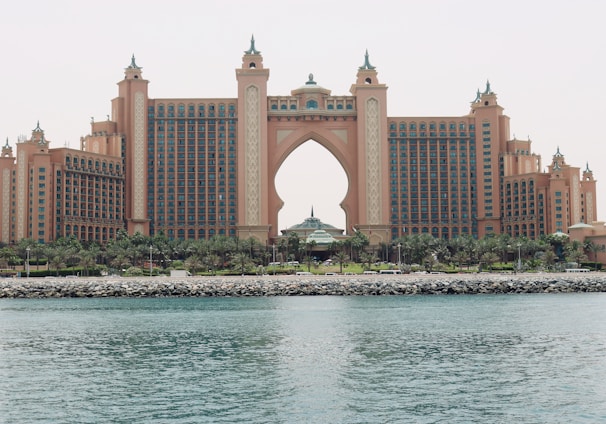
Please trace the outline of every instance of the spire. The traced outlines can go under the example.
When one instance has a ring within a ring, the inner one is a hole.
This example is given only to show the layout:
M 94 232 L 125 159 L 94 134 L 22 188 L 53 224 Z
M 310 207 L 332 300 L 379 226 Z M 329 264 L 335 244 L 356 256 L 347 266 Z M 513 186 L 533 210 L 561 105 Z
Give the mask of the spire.
M 479 88 L 477 89 L 476 98 L 470 103 L 475 103 L 479 102 L 481 97 L 481 93 L 479 89 Z
M 369 59 L 369 54 L 367 49 L 366 48 L 365 56 L 365 60 L 363 65 L 359 67 L 359 70 L 363 70 L 365 69 L 369 70 L 373 70 L 376 68 L 370 64 Z
M 7 148 L 11 147 L 9 145 L 9 140 L 7 136 L 6 141 L 6 143 L 4 147 Z
M 486 88 L 483 94 L 493 94 L 492 90 L 491 89 L 489 80 L 487 80 L 486 84 Z
M 589 167 L 588 165 L 588 161 L 586 164 L 586 168 L 584 172 L 589 173 L 591 173 L 592 172 Z
M 257 55 L 262 53 L 261 52 L 257 50 L 256 51 L 255 44 L 254 33 L 251 37 L 250 46 L 250 48 L 243 53 L 248 54 L 253 54 Z
M 44 131 L 40 128 L 39 121 L 38 119 L 36 127 L 33 131 L 34 132 L 42 132 Z
M 134 54 L 133 53 L 131 60 L 131 62 L 128 68 L 133 69 L 141 69 L 140 67 L 136 65 L 135 58 Z
M 313 206 L 312 204 L 311 211 L 311 217 L 313 218 L 314 217 L 314 213 Z
M 561 157 L 563 156 L 560 152 L 559 146 L 558 145 L 557 150 L 554 156 L 557 157 Z

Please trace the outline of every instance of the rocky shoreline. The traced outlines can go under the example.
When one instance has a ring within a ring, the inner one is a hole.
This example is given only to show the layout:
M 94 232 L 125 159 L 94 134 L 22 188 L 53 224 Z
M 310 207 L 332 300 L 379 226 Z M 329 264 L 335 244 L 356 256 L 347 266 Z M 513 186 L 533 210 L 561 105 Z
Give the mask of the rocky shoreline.
M 24 279 L 0 279 L 0 298 L 53 298 L 70 297 L 75 298 L 98 297 L 218 297 L 295 296 L 329 295 L 334 296 L 407 295 L 484 294 L 606 292 L 606 273 L 590 273 L 542 274 L 450 274 L 428 275 L 416 274 L 388 276 L 384 275 L 336 276 L 257 276 L 213 277 L 150 277 L 124 278 L 116 277 L 68 279 L 64 278 Z

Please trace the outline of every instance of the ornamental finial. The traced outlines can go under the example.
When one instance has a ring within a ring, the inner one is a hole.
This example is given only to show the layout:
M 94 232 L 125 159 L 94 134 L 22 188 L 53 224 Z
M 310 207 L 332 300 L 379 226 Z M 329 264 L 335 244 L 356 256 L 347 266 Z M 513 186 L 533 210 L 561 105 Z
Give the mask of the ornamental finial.
M 476 98 L 470 103 L 475 103 L 479 102 L 481 97 L 481 93 L 479 89 L 479 88 L 477 89 Z
M 140 69 L 140 67 L 136 65 L 134 53 L 131 58 L 131 63 L 128 68 L 135 69 Z
M 255 42 L 254 35 L 252 35 L 251 38 L 250 44 L 250 48 L 243 53 L 248 54 L 253 54 L 257 55 L 261 53 L 260 51 L 256 50 L 255 46 Z
M 483 94 L 491 94 L 494 92 L 492 92 L 489 80 L 487 80 L 486 84 L 486 88 Z
M 365 56 L 365 60 L 363 65 L 359 67 L 359 70 L 373 70 L 376 68 L 370 64 L 369 59 L 369 54 L 367 49 L 366 48 Z

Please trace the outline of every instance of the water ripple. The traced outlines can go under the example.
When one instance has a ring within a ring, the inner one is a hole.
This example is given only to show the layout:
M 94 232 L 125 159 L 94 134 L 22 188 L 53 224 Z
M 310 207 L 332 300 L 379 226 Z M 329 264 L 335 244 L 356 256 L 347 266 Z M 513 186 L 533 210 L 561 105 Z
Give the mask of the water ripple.
M 0 300 L 0 422 L 125 423 L 149 422 L 160 423 L 303 423 L 312 422 L 353 423 L 413 422 L 418 423 L 559 423 L 606 422 L 606 296 L 599 294 L 577 295 L 517 296 L 396 297 L 348 298 L 338 297 L 227 299 L 122 299 Z

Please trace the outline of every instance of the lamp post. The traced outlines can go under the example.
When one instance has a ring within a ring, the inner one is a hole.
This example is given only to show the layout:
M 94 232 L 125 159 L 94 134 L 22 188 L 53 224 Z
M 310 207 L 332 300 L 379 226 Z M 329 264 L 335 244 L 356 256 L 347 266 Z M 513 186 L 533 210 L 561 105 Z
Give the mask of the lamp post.
M 518 265 L 518 270 L 520 273 L 522 269 L 521 258 L 521 243 L 519 243 L 517 244 L 518 250 L 518 262 L 517 267 Z
M 30 262 L 29 264 L 30 258 L 30 249 L 29 245 L 26 249 L 26 270 L 27 278 L 29 278 L 30 274 Z
M 273 268 L 273 272 L 275 276 L 276 259 L 275 254 L 275 243 L 273 243 L 272 246 L 273 259 L 272 260 Z
M 398 249 L 398 269 L 401 270 L 401 247 L 402 247 L 401 243 L 398 243 L 397 247 Z
M 152 257 L 153 247 L 151 244 L 149 247 L 149 275 L 151 278 L 152 274 L 152 265 L 153 267 L 152 261 Z

